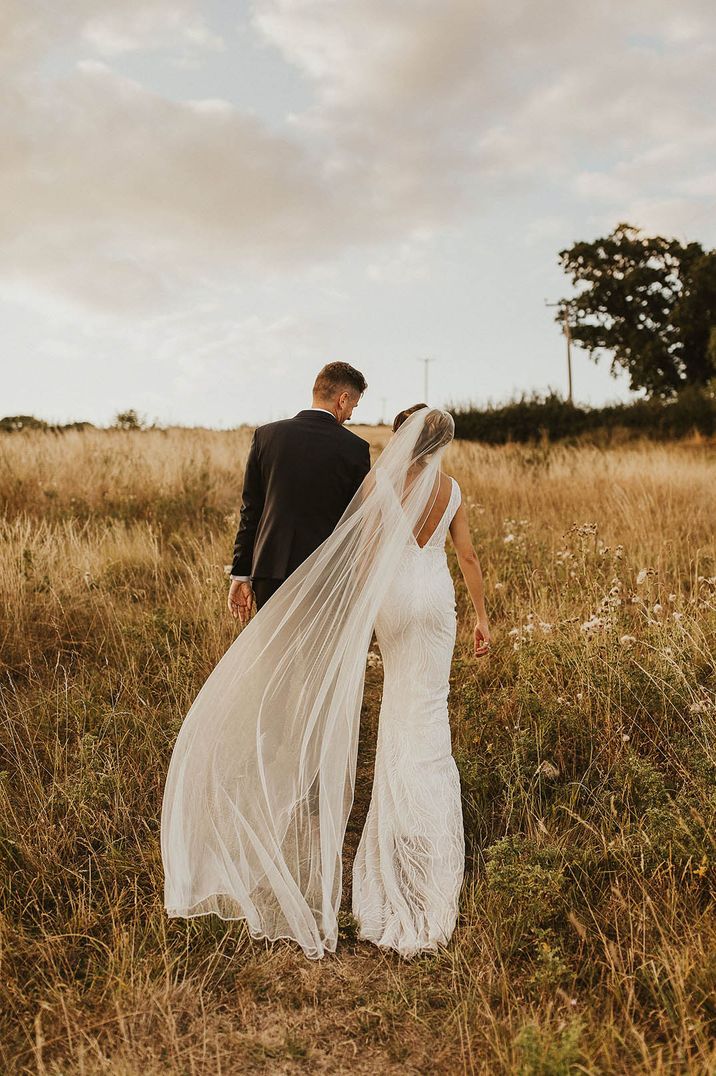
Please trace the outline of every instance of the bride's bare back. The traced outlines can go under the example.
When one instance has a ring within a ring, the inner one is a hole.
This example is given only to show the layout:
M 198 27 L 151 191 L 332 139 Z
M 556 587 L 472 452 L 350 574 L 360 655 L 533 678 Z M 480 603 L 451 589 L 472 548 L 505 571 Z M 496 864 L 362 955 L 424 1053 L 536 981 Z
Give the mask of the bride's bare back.
M 441 472 L 438 491 L 432 506 L 420 529 L 415 536 L 418 545 L 422 548 L 429 542 L 438 526 L 442 520 L 452 493 L 452 479 L 447 475 Z

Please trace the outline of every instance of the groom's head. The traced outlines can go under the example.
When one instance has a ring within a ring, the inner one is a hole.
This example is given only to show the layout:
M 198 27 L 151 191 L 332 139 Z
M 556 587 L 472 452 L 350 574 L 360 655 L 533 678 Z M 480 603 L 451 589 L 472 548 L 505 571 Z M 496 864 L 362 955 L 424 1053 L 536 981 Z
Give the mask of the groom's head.
M 318 374 L 313 389 L 313 406 L 331 411 L 340 423 L 346 422 L 351 416 L 354 409 L 367 387 L 367 383 L 362 373 L 345 362 L 334 362 L 326 365 Z

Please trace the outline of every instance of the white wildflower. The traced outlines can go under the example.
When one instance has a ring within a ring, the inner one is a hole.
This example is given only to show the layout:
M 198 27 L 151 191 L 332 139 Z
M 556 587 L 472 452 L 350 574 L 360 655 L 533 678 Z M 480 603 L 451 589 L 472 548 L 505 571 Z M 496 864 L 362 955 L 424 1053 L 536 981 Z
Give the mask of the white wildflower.
M 636 643 L 636 636 L 625 634 L 620 637 L 620 644 L 625 647 L 629 647 Z

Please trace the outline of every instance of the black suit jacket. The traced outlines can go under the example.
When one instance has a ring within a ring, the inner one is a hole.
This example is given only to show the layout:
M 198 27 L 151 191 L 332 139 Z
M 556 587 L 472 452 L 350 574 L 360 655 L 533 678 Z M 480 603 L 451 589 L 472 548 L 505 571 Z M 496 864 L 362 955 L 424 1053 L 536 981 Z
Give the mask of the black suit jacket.
M 330 535 L 371 466 L 368 443 L 345 428 L 329 412 L 304 410 L 292 418 L 257 427 L 253 435 L 245 470 L 240 522 L 235 541 L 232 574 L 284 580 Z

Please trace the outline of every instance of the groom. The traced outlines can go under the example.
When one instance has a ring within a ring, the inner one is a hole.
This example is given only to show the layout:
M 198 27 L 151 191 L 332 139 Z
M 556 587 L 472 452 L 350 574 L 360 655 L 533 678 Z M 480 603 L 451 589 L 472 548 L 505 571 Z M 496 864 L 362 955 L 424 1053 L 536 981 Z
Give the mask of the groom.
M 368 443 L 343 427 L 368 386 L 363 375 L 347 363 L 335 362 L 324 366 L 314 383 L 312 408 L 300 411 L 295 417 L 258 427 L 254 432 L 245 468 L 240 522 L 235 542 L 228 605 L 232 616 L 245 623 L 249 620 L 254 599 L 259 610 L 284 581 L 330 534 L 371 467 Z

